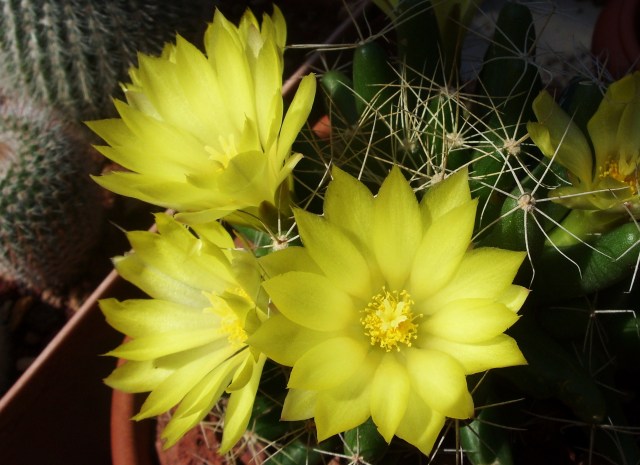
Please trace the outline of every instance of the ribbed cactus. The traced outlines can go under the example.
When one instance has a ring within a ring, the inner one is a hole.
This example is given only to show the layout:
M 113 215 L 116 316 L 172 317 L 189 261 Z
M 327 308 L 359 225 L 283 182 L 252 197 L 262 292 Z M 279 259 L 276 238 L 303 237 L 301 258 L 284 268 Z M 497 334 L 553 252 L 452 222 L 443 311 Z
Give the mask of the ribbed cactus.
M 112 110 L 111 100 L 117 89 L 118 83 L 125 78 L 127 69 L 135 62 L 137 52 L 155 53 L 160 51 L 165 42 L 173 39 L 177 31 L 184 34 L 195 33 L 211 18 L 213 0 L 197 0 L 186 2 L 176 2 L 160 0 L 0 0 L 0 87 L 12 88 L 17 92 L 61 109 L 74 119 L 90 119 L 107 114 Z
M 92 155 L 92 149 L 77 125 L 66 121 L 50 109 L 0 93 L 0 276 L 36 292 L 61 288 L 69 283 L 83 272 L 82 265 L 90 259 L 90 253 L 100 236 L 103 214 L 100 189 L 88 175 L 96 173 L 97 163 Z

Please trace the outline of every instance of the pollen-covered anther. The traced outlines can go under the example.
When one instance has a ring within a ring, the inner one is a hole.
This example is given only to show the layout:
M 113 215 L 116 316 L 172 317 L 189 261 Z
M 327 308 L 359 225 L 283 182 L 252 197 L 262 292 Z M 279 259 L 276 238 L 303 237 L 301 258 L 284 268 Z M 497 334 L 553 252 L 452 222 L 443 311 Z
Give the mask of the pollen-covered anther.
M 608 160 L 604 167 L 600 167 L 599 174 L 600 179 L 607 177 L 609 177 L 626 184 L 630 187 L 633 196 L 638 193 L 638 185 L 637 166 L 630 173 L 620 172 L 619 162 L 615 160 Z
M 377 345 L 388 352 L 393 349 L 400 351 L 399 343 L 410 347 L 413 340 L 417 338 L 417 325 L 414 321 L 423 315 L 413 315 L 412 308 L 414 302 L 406 290 L 389 292 L 383 287 L 382 292 L 375 295 L 363 311 L 365 315 L 360 321 L 365 329 L 365 333 L 370 339 L 371 345 Z

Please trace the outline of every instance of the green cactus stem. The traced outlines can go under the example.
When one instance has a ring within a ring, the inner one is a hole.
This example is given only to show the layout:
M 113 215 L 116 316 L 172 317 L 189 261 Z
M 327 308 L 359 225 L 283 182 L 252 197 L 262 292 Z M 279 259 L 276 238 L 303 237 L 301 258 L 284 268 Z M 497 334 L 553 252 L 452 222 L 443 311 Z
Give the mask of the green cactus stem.
M 8 95 L 0 90 L 0 277 L 34 292 L 55 291 L 69 285 L 85 271 L 84 267 L 92 258 L 91 252 L 100 237 L 104 214 L 101 189 L 90 178 L 98 169 L 97 157 L 93 156 L 93 149 L 82 135 L 81 128 L 65 120 L 49 109 Z

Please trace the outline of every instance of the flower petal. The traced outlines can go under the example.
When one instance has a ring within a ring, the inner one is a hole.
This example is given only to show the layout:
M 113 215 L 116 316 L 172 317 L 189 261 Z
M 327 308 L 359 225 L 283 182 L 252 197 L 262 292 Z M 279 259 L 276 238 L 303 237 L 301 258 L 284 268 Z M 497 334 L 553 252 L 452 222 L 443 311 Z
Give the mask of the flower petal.
M 387 442 L 391 441 L 407 409 L 411 385 L 410 377 L 407 373 L 407 369 L 394 352 L 383 355 L 374 376 L 371 387 L 371 416 L 380 433 Z
M 108 386 L 125 392 L 134 393 L 146 392 L 154 389 L 170 375 L 174 371 L 165 367 L 159 366 L 151 360 L 138 362 L 134 361 L 128 361 L 114 370 L 104 381 Z
M 302 79 L 299 85 L 295 95 L 286 113 L 281 129 L 276 158 L 276 164 L 281 164 L 289 154 L 293 143 L 309 115 L 316 91 L 316 80 L 314 74 L 309 74 Z
M 356 247 L 338 226 L 322 217 L 298 209 L 294 211 L 300 237 L 312 260 L 323 270 L 324 274 L 334 285 L 348 293 L 366 301 L 371 297 L 371 284 L 369 268 L 366 261 Z
M 249 346 L 253 347 L 263 352 L 276 362 L 286 366 L 293 366 L 302 355 L 316 345 L 328 338 L 327 333 L 316 331 L 302 327 L 294 323 L 281 314 L 274 314 L 262 323 L 256 332 L 249 337 L 246 342 Z
M 407 409 L 403 418 L 397 430 L 396 435 L 416 447 L 425 455 L 429 455 L 445 423 L 445 416 L 429 407 L 416 393 L 412 391 L 409 398 L 409 404 L 411 407 Z
M 502 304 L 486 299 L 462 299 L 449 303 L 434 314 L 427 317 L 420 324 L 418 331 L 421 337 L 427 338 L 433 335 L 437 337 L 460 343 L 475 343 L 489 340 L 502 333 L 518 320 L 518 315 Z
M 234 446 L 245 432 L 250 419 L 255 398 L 266 357 L 261 354 L 253 366 L 251 378 L 247 384 L 241 389 L 233 392 L 230 396 L 225 414 L 224 427 L 222 439 L 220 446 L 220 453 L 224 454 Z
M 368 345 L 349 337 L 336 337 L 319 343 L 305 353 L 298 359 L 293 367 L 289 380 L 288 387 L 295 389 L 314 390 L 330 389 L 340 384 L 353 375 L 361 365 L 369 349 Z
M 321 441 L 329 437 L 356 427 L 365 422 L 371 416 L 371 386 L 381 355 L 380 351 L 371 351 L 360 367 L 351 378 L 331 390 L 319 392 L 315 413 L 315 419 L 318 435 L 318 440 Z
M 372 229 L 372 225 L 374 198 L 372 194 L 365 185 L 345 172 L 334 166 L 332 170 L 332 179 L 327 188 L 324 203 L 324 214 L 329 221 L 339 226 L 348 232 L 350 238 L 360 247 L 364 245 L 357 242 L 363 233 Z M 370 253 L 367 249 L 364 253 Z
M 448 354 L 458 360 L 463 365 L 466 375 L 482 372 L 492 368 L 496 368 L 519 365 L 524 365 L 527 363 L 515 340 L 505 334 L 501 334 L 491 340 L 475 344 L 466 344 L 440 339 L 435 337 L 429 338 L 425 338 L 424 342 L 420 345 L 421 348 L 441 351 Z
M 373 228 L 371 232 L 371 237 L 374 253 L 389 288 L 394 290 L 403 289 L 410 273 L 412 262 L 423 235 L 419 206 L 414 193 L 398 167 L 394 166 L 389 174 L 382 184 L 378 194 L 374 201 Z
M 462 366 L 456 359 L 445 353 L 437 350 L 411 349 L 406 351 L 406 368 L 412 382 L 412 387 L 431 408 L 449 417 L 463 419 L 470 418 L 474 413 L 473 401 L 468 391 L 465 374 Z
M 530 136 L 546 157 L 553 158 L 577 177 L 580 183 L 588 186 L 592 183 L 593 171 L 593 161 L 590 146 L 585 136 L 579 128 L 554 100 L 548 92 L 542 91 L 533 102 L 533 110 L 539 122 L 531 122 L 526 125 Z
M 288 389 L 284 403 L 281 416 L 282 420 L 294 421 L 305 420 L 313 417 L 314 415 L 316 403 L 318 395 L 318 391 L 313 391 L 294 389 Z
M 352 299 L 344 292 L 336 288 L 332 282 L 324 276 L 306 272 L 289 272 L 270 279 L 263 283 L 264 288 L 277 307 L 279 311 L 292 321 L 307 328 L 322 331 L 335 331 L 343 328 L 358 316 L 354 309 Z
M 267 278 L 276 276 L 291 271 L 300 271 L 319 274 L 323 273 L 311 258 L 306 248 L 295 246 L 288 247 L 266 255 L 260 258 L 259 262 L 264 271 Z
M 428 228 L 416 253 L 410 277 L 410 293 L 416 301 L 422 300 L 433 294 L 443 287 L 449 281 L 456 271 L 471 242 L 475 220 L 477 201 L 468 201 L 435 218 Z
M 481 298 L 495 299 L 503 293 L 511 284 L 521 264 L 526 256 L 526 252 L 517 252 L 494 248 L 484 247 L 466 252 L 456 273 L 447 285 L 434 295 L 419 303 L 421 306 L 416 306 L 416 310 L 429 314 L 435 313 L 447 303 L 458 299 Z
M 430 187 L 422 199 L 420 206 L 421 215 L 425 229 L 429 227 L 431 223 L 452 210 L 470 201 L 471 199 L 468 176 L 468 170 L 465 168 L 449 176 L 442 181 Z

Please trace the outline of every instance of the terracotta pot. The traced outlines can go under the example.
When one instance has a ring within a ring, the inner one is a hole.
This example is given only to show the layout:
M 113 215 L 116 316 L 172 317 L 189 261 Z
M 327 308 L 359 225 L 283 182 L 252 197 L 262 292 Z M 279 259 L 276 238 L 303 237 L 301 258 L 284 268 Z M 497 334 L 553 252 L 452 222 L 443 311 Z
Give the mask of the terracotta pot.
M 619 78 L 630 71 L 640 69 L 640 0 L 609 0 L 601 11 L 593 31 L 592 44 L 592 53 L 598 57 L 605 65 L 614 78 Z
M 11 388 L 0 400 L 0 438 L 2 463 L 13 465 L 33 465 L 37 464 L 60 465 L 106 465 L 111 464 L 109 442 L 110 390 L 101 380 L 109 374 L 113 367 L 112 359 L 99 356 L 111 349 L 121 340 L 121 336 L 107 325 L 97 305 L 97 300 L 106 295 L 127 299 L 140 293 L 122 280 L 113 272 L 106 278 Z

